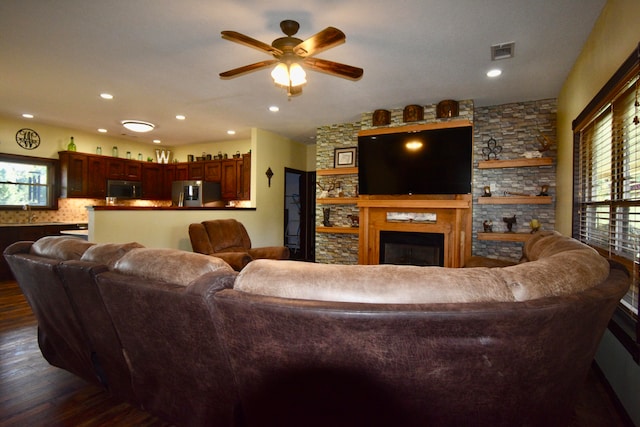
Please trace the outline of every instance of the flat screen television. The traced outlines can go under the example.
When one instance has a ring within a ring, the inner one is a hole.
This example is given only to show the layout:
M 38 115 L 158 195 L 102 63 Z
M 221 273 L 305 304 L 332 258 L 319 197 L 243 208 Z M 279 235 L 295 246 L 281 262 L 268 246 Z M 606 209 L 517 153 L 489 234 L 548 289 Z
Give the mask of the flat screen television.
M 473 146 L 472 126 L 463 126 L 450 128 L 425 130 L 414 132 L 388 133 L 373 135 L 359 135 L 358 140 L 358 173 L 360 194 L 369 195 L 454 194 L 466 194 L 471 193 Z

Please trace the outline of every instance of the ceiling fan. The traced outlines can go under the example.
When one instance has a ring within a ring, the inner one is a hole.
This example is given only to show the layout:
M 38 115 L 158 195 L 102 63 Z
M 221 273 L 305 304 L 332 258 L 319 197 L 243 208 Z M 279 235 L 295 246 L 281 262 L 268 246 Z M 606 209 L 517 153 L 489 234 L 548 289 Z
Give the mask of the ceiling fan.
M 313 56 L 346 41 L 346 35 L 337 28 L 328 27 L 304 41 L 294 36 L 298 32 L 299 23 L 292 20 L 285 20 L 280 23 L 280 28 L 286 36 L 276 39 L 270 45 L 234 31 L 221 31 L 222 38 L 232 41 L 257 49 L 273 56 L 274 59 L 262 61 L 223 72 L 219 74 L 221 78 L 232 78 L 250 72 L 256 71 L 277 64 L 271 74 L 277 86 L 285 87 L 289 96 L 302 94 L 302 87 L 306 82 L 306 75 L 304 68 L 325 73 L 347 79 L 356 80 L 362 77 L 364 69 L 313 57 Z

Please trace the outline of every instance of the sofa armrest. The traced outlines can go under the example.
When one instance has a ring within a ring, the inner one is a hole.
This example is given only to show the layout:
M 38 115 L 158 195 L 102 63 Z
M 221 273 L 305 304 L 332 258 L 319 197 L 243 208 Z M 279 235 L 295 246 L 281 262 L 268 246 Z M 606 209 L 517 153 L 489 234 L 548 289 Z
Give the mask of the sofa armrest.
M 20 253 L 29 253 L 32 245 L 34 241 L 19 241 L 13 243 L 7 247 L 4 251 L 4 255 L 12 255 Z
M 284 246 L 270 246 L 268 247 L 253 248 L 249 249 L 249 255 L 254 259 L 271 259 L 282 260 L 289 259 L 290 253 L 289 248 Z

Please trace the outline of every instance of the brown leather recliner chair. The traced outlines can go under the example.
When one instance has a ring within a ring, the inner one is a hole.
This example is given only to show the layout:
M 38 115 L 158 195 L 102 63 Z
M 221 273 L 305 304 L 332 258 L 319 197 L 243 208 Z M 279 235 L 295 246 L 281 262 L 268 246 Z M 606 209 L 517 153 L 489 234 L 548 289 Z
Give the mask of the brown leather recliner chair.
M 234 219 L 221 219 L 204 221 L 200 223 L 189 224 L 189 234 L 193 251 L 207 255 L 219 257 L 228 263 L 234 270 L 239 271 L 254 259 L 275 259 L 280 260 L 289 258 L 289 248 L 282 246 L 273 246 L 257 248 L 252 248 L 250 238 L 243 224 Z

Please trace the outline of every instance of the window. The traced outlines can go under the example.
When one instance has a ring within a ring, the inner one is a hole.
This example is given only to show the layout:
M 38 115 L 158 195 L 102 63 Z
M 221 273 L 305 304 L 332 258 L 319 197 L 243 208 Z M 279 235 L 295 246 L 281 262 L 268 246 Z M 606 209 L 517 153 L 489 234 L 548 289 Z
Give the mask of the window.
M 620 69 L 574 122 L 573 126 L 575 143 L 574 154 L 574 237 L 597 249 L 601 254 L 624 264 L 628 269 L 632 278 L 631 288 L 621 301 L 611 329 L 633 354 L 636 361 L 640 361 L 640 330 L 638 326 L 638 287 L 640 267 L 640 68 L 639 64 L 640 46 Z
M 26 205 L 36 208 L 51 209 L 57 209 L 56 178 L 57 160 L 50 159 L 4 154 L 0 154 L 0 209 L 21 209 Z

